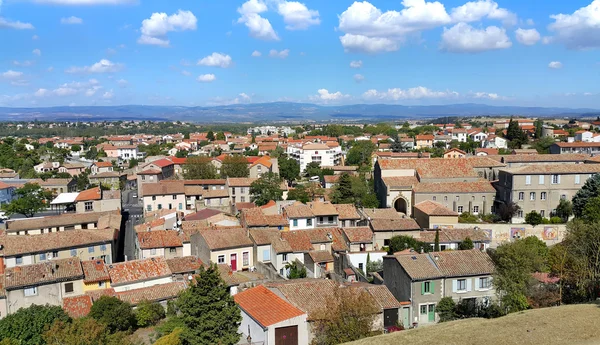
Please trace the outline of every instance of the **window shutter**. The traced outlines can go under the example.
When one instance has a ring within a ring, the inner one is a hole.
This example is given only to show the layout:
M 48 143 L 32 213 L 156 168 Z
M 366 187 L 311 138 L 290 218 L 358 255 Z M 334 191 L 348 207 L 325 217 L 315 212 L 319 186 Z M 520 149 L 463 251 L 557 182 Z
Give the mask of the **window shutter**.
M 560 184 L 561 175 L 557 175 L 558 179 L 558 184 Z
M 421 295 L 424 295 L 425 293 L 425 282 L 422 282 L 421 285 Z
M 472 291 L 472 279 L 470 278 L 466 280 L 466 287 L 467 291 Z
M 455 280 L 452 280 L 452 291 L 453 293 L 457 292 L 457 280 L 453 279 Z
M 435 283 L 436 282 L 432 281 L 430 283 L 430 290 L 429 292 L 433 294 L 435 294 Z

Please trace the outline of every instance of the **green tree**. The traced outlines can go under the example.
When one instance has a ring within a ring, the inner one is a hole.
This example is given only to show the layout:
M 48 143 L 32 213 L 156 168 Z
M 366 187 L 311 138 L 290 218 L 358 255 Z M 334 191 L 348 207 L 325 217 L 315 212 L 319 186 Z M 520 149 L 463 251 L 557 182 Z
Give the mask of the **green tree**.
M 600 221 L 600 197 L 595 197 L 590 199 L 589 199 L 584 208 L 583 213 L 581 218 L 587 222 L 592 223 Z
M 304 203 L 311 201 L 311 198 L 305 186 L 303 185 L 298 185 L 293 189 L 289 189 L 287 200 L 295 200 Z
M 212 265 L 208 268 L 201 267 L 199 274 L 189 288 L 182 292 L 177 300 L 177 304 L 184 322 L 185 326 L 181 334 L 182 343 L 186 345 L 211 345 L 215 344 L 226 345 L 232 345 L 237 344 L 240 338 L 238 329 L 242 319 L 240 310 L 229 293 L 216 265 Z
M 590 178 L 588 178 L 584 185 L 579 190 L 572 199 L 573 213 L 576 217 L 582 217 L 584 212 L 585 205 L 587 204 L 590 199 L 600 196 L 600 174 L 595 174 Z
M 37 213 L 43 210 L 48 206 L 49 202 L 52 198 L 51 192 L 47 191 L 37 184 L 27 183 L 24 186 L 15 190 L 15 195 L 16 199 L 7 204 L 2 205 L 2 209 L 6 212 L 7 215 L 18 214 L 22 214 L 27 218 L 32 217 Z
M 215 138 L 214 134 L 212 130 L 210 130 L 209 132 L 208 130 L 207 136 L 207 140 L 212 141 L 216 140 L 215 139 Z
M 301 268 L 296 262 L 292 263 L 288 263 L 285 267 L 288 271 L 288 279 L 299 279 L 306 278 L 307 276 L 307 272 L 306 267 L 302 266 Z
M 556 209 L 556 216 L 561 218 L 562 221 L 565 222 L 567 221 L 569 217 L 573 214 L 573 206 L 571 202 L 565 199 L 561 199 Z
M 352 165 L 363 165 L 370 166 L 372 153 L 377 149 L 376 145 L 369 140 L 362 140 L 360 141 L 355 141 L 353 145 L 348 152 L 346 158 L 347 164 Z
M 76 152 L 82 151 L 80 150 L 82 149 L 80 145 L 76 144 L 75 144 L 71 146 L 71 151 Z
M 184 167 L 183 176 L 186 180 L 205 179 L 213 179 L 217 178 L 217 174 L 216 167 L 211 163 L 211 159 L 207 157 L 189 157 Z
M 401 251 L 408 249 L 412 249 L 418 253 L 422 251 L 425 252 L 430 252 L 432 247 L 428 244 L 420 241 L 411 236 L 403 235 L 399 235 L 391 238 L 389 243 L 389 247 L 388 254 L 392 255 L 393 253 Z
M 248 177 L 249 174 L 248 161 L 244 156 L 238 155 L 234 155 L 232 156 L 228 156 L 224 158 L 221 168 L 221 175 L 224 179 L 228 177 L 233 178 Z
M 251 184 L 250 189 L 251 199 L 257 206 L 261 206 L 267 204 L 271 200 L 277 201 L 282 200 L 283 192 L 281 189 L 281 183 L 282 181 L 278 174 L 270 172 L 264 174 L 258 179 Z
M 527 143 L 527 136 L 525 132 L 521 129 L 517 121 L 515 121 L 511 116 L 507 130 L 506 138 L 511 141 L 510 142 L 512 148 L 520 148 Z
M 58 320 L 65 322 L 70 321 L 69 317 L 60 306 L 38 305 L 33 305 L 26 308 L 22 308 L 0 320 L 0 339 L 12 339 L 18 341 L 20 345 L 36 345 L 45 344 L 44 340 L 42 336 L 45 329 L 54 322 Z
M 134 158 L 133 158 L 129 160 L 129 169 L 132 169 L 138 165 L 139 163 L 138 159 Z
M 90 310 L 89 317 L 94 319 L 107 325 L 108 329 L 112 332 L 123 331 L 128 331 L 135 328 L 136 324 L 136 319 L 130 304 L 126 303 L 115 297 L 109 296 L 102 296 L 96 301 L 95 301 Z
M 434 247 L 433 251 L 435 252 L 439 252 L 440 250 L 440 243 L 439 232 L 439 228 L 437 229 L 436 230 L 434 242 Z
M 180 335 L 183 330 L 182 328 L 176 328 L 174 331 L 158 339 L 154 344 L 155 345 L 180 345 L 182 344 L 181 340 Z
M 68 322 L 58 320 L 53 323 L 47 331 L 43 334 L 43 338 L 47 345 L 134 345 L 134 342 L 126 332 L 118 332 L 112 335 L 106 325 L 91 318 L 81 318 Z
M 222 132 L 218 132 L 216 138 L 216 140 L 226 140 L 225 134 Z
M 469 250 L 474 249 L 474 245 L 472 240 L 468 237 L 467 237 L 462 241 L 460 242 L 458 247 L 460 251 L 461 250 Z
M 319 163 L 317 162 L 310 162 L 310 163 L 306 165 L 305 171 L 307 176 L 311 177 L 316 176 L 322 176 L 322 171 Z
M 546 272 L 549 270 L 548 263 L 548 249 L 545 243 L 533 235 L 524 239 L 517 239 L 513 242 L 502 244 L 494 251 L 490 251 L 491 257 L 495 265 L 494 282 L 494 286 L 499 294 L 502 307 L 508 312 L 513 312 L 528 309 L 527 292 L 532 284 L 531 277 L 532 273 L 537 272 Z
M 456 304 L 452 298 L 453 297 L 442 297 L 436 307 L 436 311 L 439 317 L 439 322 L 445 322 L 454 320 L 457 318 L 456 311 Z
M 543 222 L 543 218 L 540 214 L 535 211 L 531 211 L 530 213 L 526 214 L 525 218 L 525 222 L 528 224 L 532 225 L 534 227 L 537 225 L 542 223 Z
M 538 153 L 543 154 L 550 154 L 549 149 L 555 142 L 554 138 L 550 136 L 539 139 L 535 142 L 534 146 Z
M 509 222 L 517 213 L 520 210 L 520 206 L 512 202 L 507 202 L 509 203 L 502 203 L 498 208 L 498 214 L 503 221 Z
M 135 313 L 136 320 L 139 327 L 146 327 L 154 325 L 160 321 L 160 320 L 165 318 L 165 311 L 163 307 L 157 302 L 151 302 L 144 300 L 139 303 L 136 308 Z
M 295 159 L 289 158 L 280 157 L 278 160 L 279 168 L 279 172 L 282 178 L 286 179 L 290 184 L 295 180 L 299 178 L 300 174 L 300 165 Z
M 188 155 L 188 151 L 186 150 L 178 150 L 175 155 L 176 158 L 186 158 Z
M 543 128 L 543 121 L 540 119 L 538 119 L 534 121 L 535 131 L 535 138 L 538 139 L 542 138 Z
M 355 201 L 353 189 L 353 184 L 352 177 L 348 174 L 344 173 L 339 176 L 338 181 L 333 188 L 332 199 L 332 203 L 337 204 L 354 204 Z

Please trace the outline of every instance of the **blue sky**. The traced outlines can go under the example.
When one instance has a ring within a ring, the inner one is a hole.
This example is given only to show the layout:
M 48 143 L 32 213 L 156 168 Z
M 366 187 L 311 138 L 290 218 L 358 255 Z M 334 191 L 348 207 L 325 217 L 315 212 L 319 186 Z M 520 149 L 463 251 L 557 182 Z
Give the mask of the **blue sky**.
M 248 0 L 177 0 L 0 0 L 0 106 L 110 105 L 129 104 L 167 105 L 209 105 L 283 101 L 310 102 L 324 104 L 382 103 L 399 104 L 445 104 L 470 102 L 501 105 L 558 106 L 600 108 L 600 0 L 509 0 L 443 1 L 407 0 L 402 1 Z

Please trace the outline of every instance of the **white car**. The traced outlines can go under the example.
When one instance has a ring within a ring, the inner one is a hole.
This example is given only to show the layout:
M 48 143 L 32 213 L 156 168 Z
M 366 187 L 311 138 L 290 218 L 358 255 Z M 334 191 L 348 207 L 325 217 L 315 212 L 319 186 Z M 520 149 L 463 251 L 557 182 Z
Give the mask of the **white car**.
M 0 212 L 0 221 L 5 221 L 9 219 L 9 218 L 6 214 L 5 212 Z

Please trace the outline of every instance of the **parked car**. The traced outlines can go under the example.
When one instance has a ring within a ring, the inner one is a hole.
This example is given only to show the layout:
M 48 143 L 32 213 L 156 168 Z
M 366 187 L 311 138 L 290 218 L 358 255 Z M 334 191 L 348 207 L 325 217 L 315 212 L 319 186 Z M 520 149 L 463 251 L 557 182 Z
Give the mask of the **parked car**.
M 5 214 L 7 213 L 3 212 L 0 212 L 0 221 L 5 221 L 9 219 L 10 217 Z

